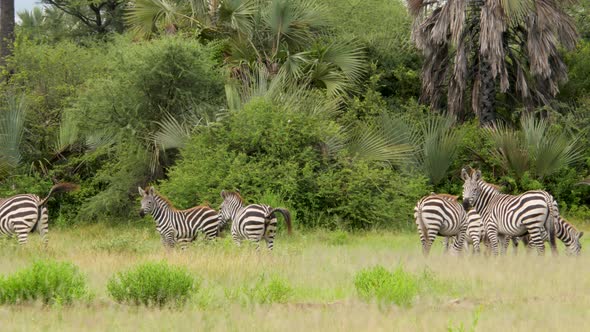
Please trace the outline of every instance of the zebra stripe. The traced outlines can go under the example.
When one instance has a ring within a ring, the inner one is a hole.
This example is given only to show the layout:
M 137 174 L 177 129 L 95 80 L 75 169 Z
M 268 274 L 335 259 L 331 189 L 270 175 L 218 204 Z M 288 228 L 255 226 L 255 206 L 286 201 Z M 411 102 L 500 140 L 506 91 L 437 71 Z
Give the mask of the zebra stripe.
M 275 212 L 281 213 L 284 217 L 287 224 L 288 232 L 291 235 L 291 217 L 289 211 L 283 208 L 273 208 L 267 205 L 255 204 L 244 206 L 243 200 L 239 193 L 233 192 L 222 191 L 221 196 L 223 199 L 220 209 L 220 217 L 223 224 L 232 219 L 231 233 L 234 242 L 239 245 L 243 239 L 249 240 L 255 242 L 258 250 L 259 243 L 263 238 L 267 244 L 268 249 L 272 250 L 274 246 L 274 238 L 276 234 L 277 222 Z
M 572 255 L 580 255 L 582 246 L 580 240 L 584 233 L 585 232 L 579 232 L 572 224 L 568 222 L 560 216 L 556 219 L 555 228 L 555 236 L 565 244 L 567 250 L 565 254 Z M 528 235 L 522 237 L 522 242 L 530 248 L 532 247 L 532 244 L 530 243 Z M 547 241 L 549 240 L 547 235 L 545 232 L 544 240 Z
M 46 204 L 53 193 L 70 191 L 76 189 L 78 186 L 68 183 L 61 183 L 53 186 L 50 190 L 47 196 L 43 199 L 36 195 L 30 194 L 22 194 L 9 197 L 0 200 L 0 235 L 4 234 L 10 237 L 16 234 L 19 244 L 23 245 L 28 242 L 28 234 L 37 228 L 44 244 L 48 244 L 47 232 L 48 234 L 48 212 Z
M 177 210 L 166 198 L 159 194 L 155 193 L 154 187 L 150 187 L 147 193 L 143 189 L 138 187 L 138 191 L 142 197 L 141 203 L 140 216 L 143 217 L 147 214 L 151 214 L 156 222 L 156 229 L 160 233 L 163 246 L 172 247 L 177 243 L 180 243 L 181 249 L 186 249 L 188 242 L 192 242 L 197 238 L 198 232 L 203 232 L 208 239 L 212 239 L 218 236 L 220 225 L 219 213 L 207 206 L 198 206 L 183 210 Z
M 467 227 L 467 216 L 465 210 L 457 201 L 457 197 L 444 194 L 436 194 L 433 193 L 420 199 L 414 209 L 414 217 L 417 226 L 424 255 L 428 256 L 432 245 L 437 235 L 447 237 L 457 236 L 457 241 L 454 241 L 453 246 L 454 251 L 461 252 L 463 248 L 463 244 L 465 240 Z M 448 246 L 448 240 L 445 239 L 445 245 Z
M 474 171 L 470 176 L 464 168 L 461 175 L 464 181 L 463 200 L 464 206 L 474 206 L 482 217 L 484 227 L 494 255 L 498 255 L 499 245 L 499 236 L 521 236 L 528 232 L 531 236 L 531 243 L 536 247 L 539 254 L 544 254 L 543 233 L 548 232 L 552 250 L 556 253 L 554 226 L 554 220 L 559 216 L 553 196 L 544 191 L 529 191 L 517 196 L 502 194 L 497 187 L 482 180 L 480 170 Z M 501 237 L 502 243 L 505 243 L 505 239 Z

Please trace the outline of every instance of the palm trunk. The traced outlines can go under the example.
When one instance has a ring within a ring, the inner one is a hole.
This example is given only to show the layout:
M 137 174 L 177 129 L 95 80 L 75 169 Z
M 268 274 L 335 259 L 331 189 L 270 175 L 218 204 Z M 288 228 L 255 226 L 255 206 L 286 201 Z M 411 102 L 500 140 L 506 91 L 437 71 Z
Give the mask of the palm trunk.
M 14 18 L 15 14 L 14 7 L 14 0 L 0 0 L 0 66 L 4 66 L 6 63 L 6 58 L 12 54 L 12 49 L 14 41 L 14 30 L 15 22 Z
M 492 75 L 490 63 L 484 59 L 481 59 L 479 71 L 481 83 L 478 109 L 479 110 L 478 114 L 480 125 L 485 126 L 494 125 L 496 118 L 495 104 L 496 92 L 496 82 Z

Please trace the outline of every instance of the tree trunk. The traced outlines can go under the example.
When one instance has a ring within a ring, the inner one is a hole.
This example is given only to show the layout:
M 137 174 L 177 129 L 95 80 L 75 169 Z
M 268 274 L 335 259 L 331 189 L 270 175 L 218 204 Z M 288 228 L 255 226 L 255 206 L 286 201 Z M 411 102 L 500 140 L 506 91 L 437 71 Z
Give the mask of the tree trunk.
M 491 67 L 488 61 L 484 59 L 480 59 L 479 77 L 481 81 L 479 101 L 478 99 L 478 113 L 479 121 L 481 126 L 489 126 L 494 124 L 496 119 L 495 101 L 496 95 L 496 82 L 492 75 Z
M 12 54 L 12 50 L 14 42 L 15 13 L 14 6 L 14 0 L 0 0 L 0 66 L 4 66 L 6 63 L 6 58 Z

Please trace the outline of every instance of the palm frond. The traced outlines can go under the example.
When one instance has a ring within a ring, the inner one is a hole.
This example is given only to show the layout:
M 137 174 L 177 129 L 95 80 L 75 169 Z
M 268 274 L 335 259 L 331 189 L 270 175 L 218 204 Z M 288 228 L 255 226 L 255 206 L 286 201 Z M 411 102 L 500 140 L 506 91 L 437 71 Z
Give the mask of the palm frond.
M 521 178 L 527 170 L 529 170 L 531 162 L 531 158 L 523 142 L 522 134 L 519 132 L 503 124 L 498 123 L 493 127 L 484 128 L 484 132 L 492 141 L 494 145 L 492 153 L 501 163 L 505 170 L 514 172 L 517 177 Z
M 5 166 L 11 168 L 15 167 L 21 162 L 21 156 L 20 147 L 25 129 L 24 126 L 27 107 L 26 98 L 24 94 L 20 95 L 10 93 L 4 98 L 0 112 L 0 158 Z
M 556 172 L 563 167 L 568 166 L 580 160 L 583 156 L 581 147 L 579 144 L 579 137 L 570 138 L 566 134 L 554 132 L 550 130 L 547 120 L 543 119 L 536 119 L 531 116 L 526 116 L 521 119 L 521 124 L 527 150 L 533 162 L 533 169 L 536 175 L 542 178 Z
M 455 158 L 460 138 L 457 132 L 453 130 L 454 118 L 450 116 L 434 116 L 427 119 L 421 126 L 421 137 L 414 140 L 420 140 L 420 145 L 419 164 L 424 172 L 433 184 L 437 184 L 445 177 L 448 170 Z
M 168 30 L 174 30 L 177 22 L 183 19 L 188 19 L 192 21 L 196 21 L 186 14 L 186 9 L 173 0 L 136 0 L 133 6 L 129 8 L 125 16 L 127 22 L 138 35 L 148 37 L 157 30 L 158 27 L 162 27 Z
M 78 124 L 69 117 L 64 117 L 60 124 L 59 131 L 54 144 L 54 152 L 57 154 L 61 154 L 67 149 L 75 145 L 79 140 L 79 135 Z
M 400 165 L 407 161 L 414 150 L 412 146 L 408 144 L 392 144 L 384 137 L 383 132 L 378 126 L 361 125 L 351 131 L 347 145 L 348 150 L 354 157 L 365 160 L 371 161 L 388 162 Z

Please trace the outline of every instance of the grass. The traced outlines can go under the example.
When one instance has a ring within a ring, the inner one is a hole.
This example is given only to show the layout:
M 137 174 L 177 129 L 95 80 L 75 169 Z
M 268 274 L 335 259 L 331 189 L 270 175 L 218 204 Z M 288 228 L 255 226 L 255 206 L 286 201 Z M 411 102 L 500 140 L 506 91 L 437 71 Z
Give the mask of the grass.
M 496 258 L 444 256 L 438 239 L 429 259 L 422 256 L 417 234 L 397 234 L 386 232 L 342 233 L 332 236 L 327 232 L 296 233 L 291 237 L 279 233 L 272 254 L 263 250 L 256 252 L 252 246 L 235 247 L 228 236 L 210 244 L 199 241 L 184 251 L 163 249 L 155 230 L 131 226 L 112 227 L 93 225 L 63 230 L 50 229 L 49 248 L 44 248 L 37 234 L 31 235 L 29 246 L 19 247 L 13 240 L 0 240 L 0 275 L 6 276 L 28 267 L 36 260 L 54 260 L 72 262 L 86 277 L 88 290 L 94 295 L 90 301 L 57 308 L 37 303 L 14 305 L 0 305 L 0 319 L 3 331 L 40 330 L 62 331 L 93 330 L 190 330 L 223 331 L 325 330 L 356 331 L 360 330 L 405 331 L 420 330 L 479 331 L 554 330 L 577 329 L 590 319 L 590 267 L 586 251 L 579 258 L 528 255 L 524 254 Z M 182 266 L 201 282 L 199 289 L 182 307 L 161 309 L 117 304 L 107 293 L 107 281 L 118 272 L 130 270 L 138 264 L 149 261 L 165 261 L 172 266 Z M 411 305 L 385 305 L 364 299 L 355 288 L 355 275 L 379 265 L 392 274 L 402 265 L 404 273 L 413 276 L 419 284 L 420 291 L 412 296 Z

